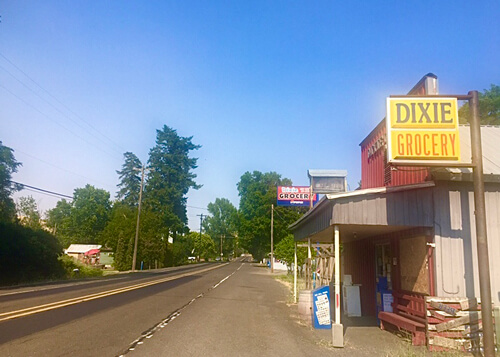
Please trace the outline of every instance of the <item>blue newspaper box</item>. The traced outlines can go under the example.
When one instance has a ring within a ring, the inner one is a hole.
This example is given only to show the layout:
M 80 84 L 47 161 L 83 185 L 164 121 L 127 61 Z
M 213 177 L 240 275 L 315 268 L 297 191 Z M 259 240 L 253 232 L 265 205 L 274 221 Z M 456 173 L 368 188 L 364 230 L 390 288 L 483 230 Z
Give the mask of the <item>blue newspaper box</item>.
M 313 322 L 314 328 L 319 329 L 331 329 L 330 299 L 330 291 L 329 286 L 324 286 L 317 289 L 313 290 Z

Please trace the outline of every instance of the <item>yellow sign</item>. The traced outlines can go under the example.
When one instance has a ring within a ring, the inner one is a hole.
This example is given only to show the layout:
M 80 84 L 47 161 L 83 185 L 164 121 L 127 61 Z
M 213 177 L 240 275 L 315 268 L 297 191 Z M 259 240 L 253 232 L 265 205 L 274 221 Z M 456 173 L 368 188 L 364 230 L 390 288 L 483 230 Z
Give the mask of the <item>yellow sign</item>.
M 429 160 L 447 162 L 456 162 L 460 160 L 460 144 L 458 128 L 458 110 L 456 98 L 402 97 L 404 98 L 387 98 L 388 162 L 422 162 L 425 166 L 425 161 Z

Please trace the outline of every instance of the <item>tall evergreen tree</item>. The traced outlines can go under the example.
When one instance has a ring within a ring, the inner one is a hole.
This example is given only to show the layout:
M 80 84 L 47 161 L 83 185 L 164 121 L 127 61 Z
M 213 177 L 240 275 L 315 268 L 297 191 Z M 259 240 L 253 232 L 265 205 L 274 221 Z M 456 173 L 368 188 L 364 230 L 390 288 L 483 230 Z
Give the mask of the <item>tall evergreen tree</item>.
M 125 160 L 121 170 L 116 171 L 119 175 L 120 183 L 118 184 L 119 190 L 116 196 L 118 200 L 129 206 L 136 206 L 138 203 L 141 180 L 141 176 L 139 170 L 143 165 L 136 155 L 131 152 L 126 152 L 124 155 Z
M 197 168 L 197 158 L 190 157 L 190 152 L 199 149 L 201 146 L 193 144 L 192 137 L 180 137 L 175 130 L 165 125 L 161 130 L 157 130 L 157 134 L 156 145 L 150 151 L 148 163 L 151 171 L 148 177 L 145 189 L 145 202 L 153 212 L 160 216 L 163 227 L 166 231 L 168 237 L 168 230 L 175 236 L 177 232 L 182 232 L 187 223 L 186 203 L 187 199 L 186 195 L 191 188 L 198 189 L 202 186 L 197 185 L 195 181 L 196 175 L 191 171 Z

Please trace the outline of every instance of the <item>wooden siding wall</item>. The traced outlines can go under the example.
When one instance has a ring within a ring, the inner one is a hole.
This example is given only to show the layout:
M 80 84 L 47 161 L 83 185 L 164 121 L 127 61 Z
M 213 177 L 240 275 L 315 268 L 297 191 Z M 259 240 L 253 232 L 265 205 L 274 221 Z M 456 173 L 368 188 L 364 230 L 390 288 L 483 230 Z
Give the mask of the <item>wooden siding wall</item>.
M 434 252 L 436 265 L 436 295 L 447 297 L 466 297 L 471 298 L 480 296 L 479 287 L 479 280 L 477 264 L 477 249 L 474 210 L 474 199 L 472 183 L 443 181 L 437 183 L 434 194 L 435 216 L 435 239 L 436 247 Z M 488 238 L 492 299 L 495 305 L 500 306 L 500 184 L 485 184 L 487 230 Z
M 432 188 L 423 188 L 421 189 L 410 190 L 378 195 L 374 198 L 374 195 L 367 196 L 352 197 L 345 199 L 337 199 L 333 209 L 333 222 L 336 224 L 381 225 L 402 226 L 422 226 L 433 227 Z

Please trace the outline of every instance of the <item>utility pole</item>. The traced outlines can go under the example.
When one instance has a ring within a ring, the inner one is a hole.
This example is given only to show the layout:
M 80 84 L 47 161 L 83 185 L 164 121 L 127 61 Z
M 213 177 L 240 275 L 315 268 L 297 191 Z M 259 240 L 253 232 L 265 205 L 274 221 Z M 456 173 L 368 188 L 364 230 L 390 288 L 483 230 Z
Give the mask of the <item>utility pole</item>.
M 470 126 L 471 136 L 471 147 L 473 170 L 474 200 L 476 224 L 476 233 L 478 264 L 480 293 L 481 301 L 481 312 L 483 328 L 483 335 L 484 357 L 493 357 L 495 354 L 495 347 L 492 311 L 492 305 L 489 258 L 488 248 L 485 197 L 483 170 L 483 162 L 480 125 L 478 91 L 471 91 L 467 94 L 470 96 L 469 103 L 471 114 Z
M 196 215 L 200 217 L 200 240 L 201 242 L 202 234 L 202 228 L 203 218 L 206 217 L 202 214 L 198 215 Z
M 273 217 L 274 213 L 274 204 L 272 204 L 271 209 L 271 261 L 270 265 L 271 269 L 271 273 L 275 272 L 274 271 L 274 255 L 273 238 L 273 231 L 274 231 L 273 227 L 274 221 Z
M 139 227 L 140 223 L 140 217 L 142 198 L 143 187 L 144 181 L 145 169 L 144 165 L 140 168 L 141 174 L 141 180 L 139 197 L 138 208 L 138 212 L 136 228 L 133 257 L 132 267 L 132 271 L 135 271 L 136 269 L 137 250 L 138 246 Z
M 221 261 L 222 263 L 223 251 L 223 236 L 221 233 L 220 242 L 220 253 Z

